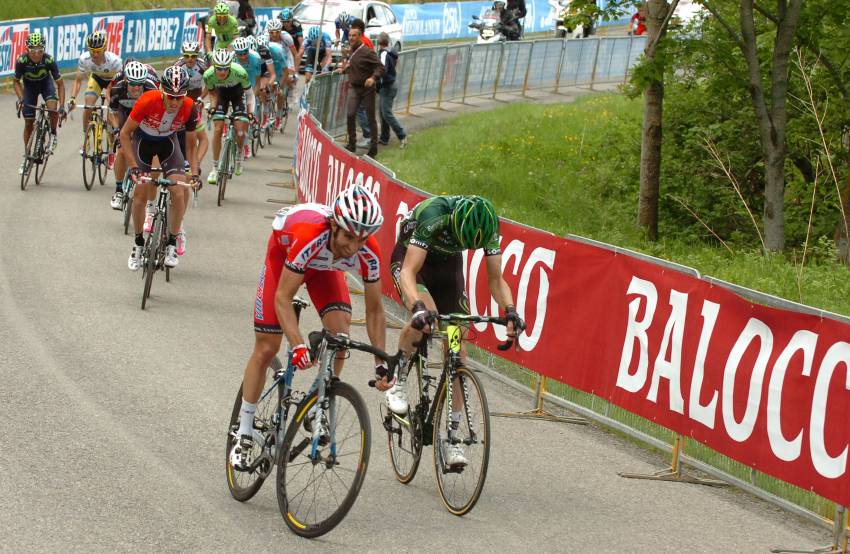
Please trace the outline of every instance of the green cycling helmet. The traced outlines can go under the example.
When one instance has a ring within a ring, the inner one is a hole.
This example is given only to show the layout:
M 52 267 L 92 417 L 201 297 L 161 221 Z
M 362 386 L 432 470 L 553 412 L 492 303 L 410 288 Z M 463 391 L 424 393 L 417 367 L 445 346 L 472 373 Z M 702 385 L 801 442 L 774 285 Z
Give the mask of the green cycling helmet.
M 221 15 L 230 15 L 230 10 L 228 5 L 222 2 L 215 4 L 214 13 L 216 16 Z
M 45 42 L 44 35 L 39 32 L 33 32 L 28 35 L 26 43 L 27 48 L 41 48 L 45 47 Z
M 499 223 L 495 208 L 489 200 L 478 196 L 465 196 L 456 202 L 451 217 L 452 228 L 456 238 L 463 247 L 469 249 L 476 249 L 481 248 L 494 236 L 498 233 Z

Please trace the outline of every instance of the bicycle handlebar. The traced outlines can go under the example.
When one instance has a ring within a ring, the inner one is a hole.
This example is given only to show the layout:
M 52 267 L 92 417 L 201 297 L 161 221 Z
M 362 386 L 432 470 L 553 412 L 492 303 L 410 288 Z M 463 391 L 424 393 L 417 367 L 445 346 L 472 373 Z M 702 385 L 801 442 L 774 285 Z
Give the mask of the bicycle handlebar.
M 440 314 L 431 310 L 428 317 L 429 321 L 456 322 L 479 323 L 491 323 L 504 326 L 507 326 L 508 321 L 505 317 L 483 316 L 455 313 L 449 314 Z M 510 339 L 497 345 L 498 351 L 508 351 L 514 344 L 514 339 Z M 522 331 L 522 329 L 515 329 L 516 332 Z
M 359 342 L 353 340 L 345 334 L 333 334 L 325 329 L 321 331 L 314 331 L 309 334 L 308 339 L 312 359 L 317 355 L 320 345 L 324 340 L 333 350 L 357 350 L 371 354 L 383 360 L 387 363 L 387 382 L 392 381 L 396 369 L 399 363 L 400 358 L 400 354 L 391 355 L 369 344 Z M 375 386 L 375 380 L 370 380 L 368 384 L 371 388 Z

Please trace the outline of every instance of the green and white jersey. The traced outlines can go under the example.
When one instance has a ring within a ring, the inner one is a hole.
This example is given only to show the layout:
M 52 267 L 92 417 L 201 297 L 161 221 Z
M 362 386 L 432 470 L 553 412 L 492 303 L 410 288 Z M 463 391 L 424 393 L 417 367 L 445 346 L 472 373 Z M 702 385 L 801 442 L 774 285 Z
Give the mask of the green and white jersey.
M 204 73 L 203 78 L 206 88 L 211 91 L 216 89 L 229 88 L 240 86 L 244 89 L 250 89 L 250 84 L 247 72 L 242 66 L 235 62 L 230 65 L 230 70 L 226 78 L 222 79 L 217 76 L 215 70 L 214 66 L 209 67 Z
M 464 196 L 436 196 L 422 201 L 409 213 L 401 224 L 401 231 L 399 239 L 406 246 L 411 245 L 444 255 L 450 255 L 467 250 L 459 242 L 452 229 L 451 220 L 451 215 L 456 204 Z M 499 231 L 497 226 L 493 235 L 486 242 L 484 248 L 486 257 L 501 254 L 499 242 Z
M 207 33 L 214 33 L 216 38 L 215 45 L 215 49 L 226 49 L 239 34 L 238 27 L 238 21 L 234 16 L 230 15 L 225 23 L 220 25 L 217 21 L 216 16 L 212 14 L 207 24 Z

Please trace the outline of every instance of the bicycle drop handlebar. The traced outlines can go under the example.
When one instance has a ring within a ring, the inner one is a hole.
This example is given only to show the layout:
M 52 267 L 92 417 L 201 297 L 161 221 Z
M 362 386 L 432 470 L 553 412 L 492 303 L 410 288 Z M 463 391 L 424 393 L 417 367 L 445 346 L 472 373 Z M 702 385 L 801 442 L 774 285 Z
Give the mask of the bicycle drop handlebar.
M 371 354 L 383 360 L 387 363 L 387 381 L 391 381 L 399 362 L 399 354 L 391 355 L 369 344 L 359 342 L 353 340 L 345 334 L 333 334 L 324 328 L 322 331 L 314 331 L 309 334 L 308 339 L 310 346 L 310 353 L 312 358 L 315 359 L 323 339 L 331 349 L 338 350 L 357 350 Z M 369 381 L 369 386 L 374 387 L 374 381 Z
M 498 325 L 506 326 L 509 322 L 505 317 L 481 316 L 457 313 L 447 314 L 440 314 L 434 311 L 430 311 L 428 316 L 429 322 L 437 321 L 453 323 L 457 323 L 461 322 L 468 323 L 492 323 Z M 496 346 L 499 351 L 508 351 L 514 344 L 514 339 L 510 339 Z M 516 333 L 523 329 L 515 329 Z

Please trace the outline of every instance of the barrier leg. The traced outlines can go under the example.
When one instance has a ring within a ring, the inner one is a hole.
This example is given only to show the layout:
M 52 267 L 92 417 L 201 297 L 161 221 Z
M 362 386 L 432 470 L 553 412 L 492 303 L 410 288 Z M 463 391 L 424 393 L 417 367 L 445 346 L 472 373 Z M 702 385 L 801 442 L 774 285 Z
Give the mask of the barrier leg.
M 589 421 L 581 417 L 559 416 L 550 413 L 544 409 L 544 396 L 546 389 L 545 385 L 547 378 L 538 374 L 535 398 L 535 408 L 529 411 L 521 412 L 491 412 L 490 416 L 512 418 L 533 419 L 583 425 L 587 425 Z
M 671 481 L 711 486 L 725 486 L 728 484 L 720 480 L 705 479 L 683 474 L 681 470 L 681 456 L 684 450 L 684 435 L 677 434 L 673 443 L 671 464 L 669 468 L 649 474 L 629 473 L 619 472 L 618 475 L 624 478 L 637 479 L 667 481 Z
M 359 282 L 351 274 L 346 272 L 345 275 L 346 279 L 349 283 L 349 292 L 353 295 L 364 295 L 365 290 Z M 386 327 L 392 329 L 401 329 L 403 326 L 392 320 L 386 317 Z M 351 325 L 363 326 L 367 323 L 364 316 L 363 318 L 351 318 Z
M 847 508 L 837 504 L 833 524 L 833 539 L 832 544 L 819 548 L 813 550 L 809 549 L 791 549 L 777 548 L 771 549 L 771 553 L 806 554 L 846 554 L 848 545 L 847 542 Z

